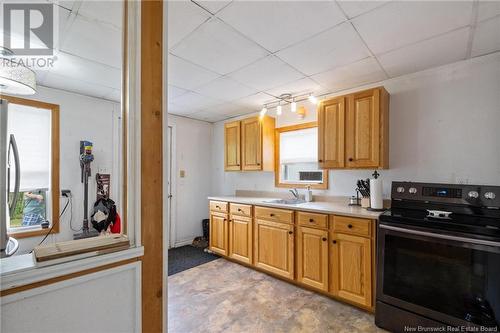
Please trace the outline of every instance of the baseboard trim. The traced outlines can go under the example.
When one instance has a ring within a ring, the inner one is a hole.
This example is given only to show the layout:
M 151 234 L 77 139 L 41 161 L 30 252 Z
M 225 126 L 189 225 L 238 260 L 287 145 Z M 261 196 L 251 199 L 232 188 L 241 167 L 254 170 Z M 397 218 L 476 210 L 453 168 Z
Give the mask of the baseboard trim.
M 173 248 L 174 246 L 174 248 L 183 246 L 187 245 L 191 245 L 193 240 L 195 237 L 191 238 L 190 238 L 183 240 L 177 241 L 175 242 Z

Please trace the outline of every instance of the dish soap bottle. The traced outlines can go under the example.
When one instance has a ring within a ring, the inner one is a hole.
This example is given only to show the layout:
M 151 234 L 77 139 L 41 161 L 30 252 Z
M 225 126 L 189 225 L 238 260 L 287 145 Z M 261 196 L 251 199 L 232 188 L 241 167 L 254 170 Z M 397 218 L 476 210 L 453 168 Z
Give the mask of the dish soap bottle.
M 307 186 L 307 189 L 305 195 L 305 201 L 307 202 L 311 202 L 313 201 L 313 197 L 311 187 L 309 186 Z

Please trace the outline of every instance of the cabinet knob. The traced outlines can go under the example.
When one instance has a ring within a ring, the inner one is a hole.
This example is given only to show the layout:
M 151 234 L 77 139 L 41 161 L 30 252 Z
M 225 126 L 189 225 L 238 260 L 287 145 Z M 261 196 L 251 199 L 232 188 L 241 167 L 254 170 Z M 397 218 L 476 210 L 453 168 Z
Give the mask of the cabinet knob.
M 287 233 L 292 234 L 293 234 L 293 231 L 290 231 Z
M 322 160 L 321 158 L 319 161 L 320 163 L 324 161 Z
M 275 216 L 275 214 L 271 213 L 270 212 L 270 216 L 273 217 Z
M 222 220 L 225 222 L 228 220 L 226 219 Z
M 351 158 L 347 159 L 351 162 L 353 161 L 353 158 Z
M 322 238 L 323 241 L 327 241 L 327 238 L 325 237 Z
M 257 163 L 258 166 L 260 166 L 260 163 Z
M 312 219 L 309 219 L 309 222 L 312 222 L 310 223 L 314 222 L 314 219 L 310 218 Z
M 338 242 L 335 240 L 333 240 L 332 243 L 335 244 Z
M 242 212 L 242 209 L 240 208 L 237 209 L 239 210 L 237 211 Z
M 216 208 L 219 209 L 220 209 L 220 206 L 216 205 Z
M 349 229 L 352 229 L 353 227 L 352 223 L 351 225 L 350 223 L 348 226 Z

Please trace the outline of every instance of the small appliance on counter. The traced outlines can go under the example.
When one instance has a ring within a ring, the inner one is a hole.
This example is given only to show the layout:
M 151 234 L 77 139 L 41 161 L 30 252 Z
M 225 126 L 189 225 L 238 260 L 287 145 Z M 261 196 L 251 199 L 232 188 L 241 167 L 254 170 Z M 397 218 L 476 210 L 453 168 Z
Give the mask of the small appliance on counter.
M 500 325 L 500 186 L 441 184 L 406 182 L 392 182 L 391 209 L 380 215 L 378 224 L 377 253 L 377 284 L 375 322 L 377 326 L 393 332 L 405 332 L 421 327 L 432 328 L 436 331 L 450 331 L 448 327 L 461 331 L 476 332 L 483 331 L 498 332 Z

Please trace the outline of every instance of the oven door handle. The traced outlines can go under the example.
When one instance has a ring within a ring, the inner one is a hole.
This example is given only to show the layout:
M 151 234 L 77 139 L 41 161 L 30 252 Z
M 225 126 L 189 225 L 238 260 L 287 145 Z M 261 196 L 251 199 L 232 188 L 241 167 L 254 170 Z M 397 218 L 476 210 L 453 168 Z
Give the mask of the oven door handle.
M 379 226 L 380 228 L 399 232 L 416 235 L 424 236 L 441 239 L 457 241 L 469 243 L 479 245 L 484 245 L 491 246 L 500 247 L 500 242 L 477 239 L 455 236 L 438 234 L 430 232 L 421 231 L 391 226 L 380 224 Z

